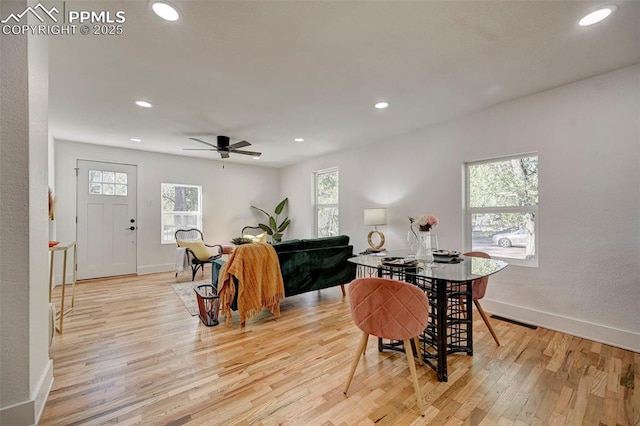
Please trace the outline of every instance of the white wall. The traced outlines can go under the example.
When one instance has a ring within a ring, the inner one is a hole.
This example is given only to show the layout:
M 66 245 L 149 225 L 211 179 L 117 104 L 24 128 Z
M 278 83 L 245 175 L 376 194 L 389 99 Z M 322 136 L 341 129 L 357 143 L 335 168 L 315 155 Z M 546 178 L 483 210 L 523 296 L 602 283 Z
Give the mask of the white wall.
M 0 165 L 0 425 L 30 425 L 37 422 L 52 383 L 52 363 L 48 355 L 48 319 L 47 234 L 47 174 L 48 46 L 46 37 L 2 36 L 0 43 Z M 0 16 L 6 16 L 11 12 L 23 12 L 28 2 L 0 2 Z
M 350 235 L 358 251 L 365 248 L 368 228 L 363 225 L 363 208 L 373 206 L 388 206 L 389 224 L 381 229 L 387 237 L 387 249 L 404 249 L 409 215 L 428 213 L 439 217 L 440 225 L 436 228 L 442 248 L 463 250 L 463 162 L 537 151 L 539 158 L 539 268 L 512 266 L 491 278 L 488 293 L 483 305 L 488 311 L 623 347 L 640 351 L 640 322 L 637 315 L 640 287 L 640 64 L 610 73 L 482 110 L 473 114 L 378 144 L 311 160 L 281 170 L 281 193 L 291 198 L 291 208 L 295 215 L 290 237 L 305 237 L 313 234 L 311 178 L 313 171 L 337 165 L 340 172 L 341 232 Z
M 76 183 L 75 170 L 78 159 L 131 164 L 137 165 L 138 179 L 137 219 L 138 227 L 137 269 L 139 274 L 173 270 L 175 263 L 175 244 L 160 244 L 161 221 L 160 204 L 161 183 L 175 183 L 203 185 L 203 231 L 207 244 L 228 244 L 231 239 L 240 235 L 243 226 L 256 224 L 259 216 L 255 216 L 249 205 L 265 206 L 269 209 L 278 202 L 279 188 L 279 171 L 275 169 L 226 162 L 224 170 L 220 161 L 208 160 L 74 142 L 55 140 L 55 191 L 58 199 L 56 211 L 58 240 L 76 240 L 75 218 L 76 210 Z
M 48 167 L 48 146 L 49 142 L 48 123 L 48 93 L 49 89 L 48 60 L 48 39 L 43 37 L 28 36 L 29 82 L 29 216 L 29 324 L 30 398 L 33 402 L 36 419 L 40 417 L 53 382 L 53 364 L 49 357 L 49 285 L 48 277 L 49 255 L 47 247 L 48 239 L 48 201 Z

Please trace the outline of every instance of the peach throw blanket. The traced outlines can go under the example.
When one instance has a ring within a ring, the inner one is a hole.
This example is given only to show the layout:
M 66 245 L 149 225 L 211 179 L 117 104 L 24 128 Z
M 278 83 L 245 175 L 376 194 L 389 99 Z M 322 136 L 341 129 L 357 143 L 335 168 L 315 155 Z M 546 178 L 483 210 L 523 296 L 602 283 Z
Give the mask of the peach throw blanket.
M 220 271 L 218 282 L 218 292 L 220 299 L 222 314 L 226 315 L 227 324 L 232 323 L 231 308 L 236 289 L 231 277 L 236 277 L 238 281 L 238 296 L 237 301 L 241 324 L 244 324 L 246 320 L 260 313 L 265 306 L 275 317 L 280 315 L 279 301 L 284 299 L 284 285 L 277 254 L 271 245 L 263 243 L 251 243 L 238 246 Z

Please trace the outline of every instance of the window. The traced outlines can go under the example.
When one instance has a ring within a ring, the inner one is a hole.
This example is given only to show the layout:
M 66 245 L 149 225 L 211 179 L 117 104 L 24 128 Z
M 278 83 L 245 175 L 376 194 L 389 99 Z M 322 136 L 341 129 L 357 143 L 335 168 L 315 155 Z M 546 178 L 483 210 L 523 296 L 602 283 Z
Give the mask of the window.
M 161 241 L 163 244 L 168 243 L 175 243 L 175 231 L 179 229 L 197 228 L 202 230 L 202 187 L 193 185 L 173 184 L 161 183 L 162 228 Z
M 472 251 L 483 251 L 494 257 L 502 258 L 511 263 L 528 266 L 537 266 L 537 251 L 536 247 L 537 235 L 538 191 L 538 155 L 526 155 L 466 164 L 467 233 L 470 237 L 466 242 Z
M 88 177 L 89 175 L 89 184 L 88 186 L 90 195 L 124 196 L 127 196 L 127 173 L 123 172 L 104 171 L 96 170 L 89 170 Z
M 316 237 L 326 237 L 339 235 L 339 185 L 338 168 L 315 172 L 315 211 Z

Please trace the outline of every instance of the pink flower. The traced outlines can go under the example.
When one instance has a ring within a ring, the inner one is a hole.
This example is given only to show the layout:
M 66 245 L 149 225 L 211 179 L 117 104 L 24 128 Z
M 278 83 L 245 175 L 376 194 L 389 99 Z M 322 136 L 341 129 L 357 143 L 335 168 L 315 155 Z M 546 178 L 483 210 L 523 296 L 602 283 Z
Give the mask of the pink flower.
M 415 224 L 419 226 L 420 231 L 424 232 L 428 231 L 439 223 L 438 218 L 432 215 L 421 215 L 414 218 L 409 216 L 410 223 Z

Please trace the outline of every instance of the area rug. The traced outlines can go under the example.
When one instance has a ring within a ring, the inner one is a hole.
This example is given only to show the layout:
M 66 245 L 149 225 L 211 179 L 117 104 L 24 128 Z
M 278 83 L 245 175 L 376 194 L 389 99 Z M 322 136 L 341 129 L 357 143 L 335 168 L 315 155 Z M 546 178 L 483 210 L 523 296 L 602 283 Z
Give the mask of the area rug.
M 211 281 L 205 280 L 203 281 L 191 282 L 187 283 L 173 284 L 172 287 L 177 296 L 181 299 L 185 307 L 191 316 L 195 316 L 199 314 L 199 310 L 198 308 L 196 294 L 193 287 L 204 284 L 210 284 Z

